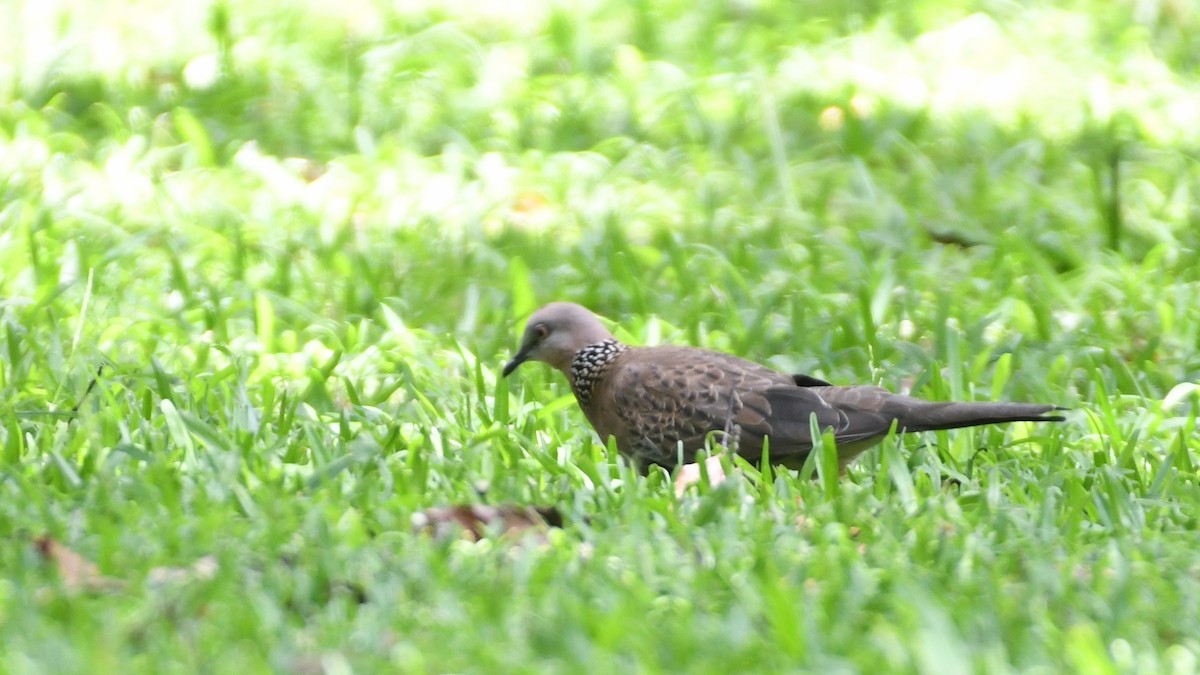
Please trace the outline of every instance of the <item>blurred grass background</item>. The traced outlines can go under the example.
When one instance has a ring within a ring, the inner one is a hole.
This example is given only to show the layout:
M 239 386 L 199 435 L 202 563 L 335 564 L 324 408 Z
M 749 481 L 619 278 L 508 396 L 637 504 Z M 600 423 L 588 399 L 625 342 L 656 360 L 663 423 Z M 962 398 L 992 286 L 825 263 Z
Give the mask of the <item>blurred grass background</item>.
M 0 533 L 13 543 L 0 553 L 0 661 L 5 672 L 186 671 L 639 671 L 1194 672 L 1200 665 L 1196 388 L 1200 375 L 1200 206 L 1200 8 L 1184 1 L 970 2 L 379 2 L 101 3 L 13 2 L 0 9 L 0 441 Z M 699 344 L 839 382 L 872 382 L 930 397 L 1044 401 L 1076 408 L 1068 425 L 974 430 L 887 443 L 858 462 L 842 484 L 762 476 L 675 502 L 663 476 L 635 480 L 597 445 L 560 376 L 530 367 L 509 383 L 497 378 L 527 313 L 557 298 L 580 302 L 618 322 L 624 340 Z M 411 515 L 430 505 L 464 501 L 558 504 L 569 524 L 543 547 L 434 542 L 410 534 Z M 48 533 L 132 585 L 118 594 L 80 594 L 62 586 L 29 542 Z M 162 588 L 144 581 L 154 566 L 185 565 L 207 553 L 221 561 L 216 579 Z

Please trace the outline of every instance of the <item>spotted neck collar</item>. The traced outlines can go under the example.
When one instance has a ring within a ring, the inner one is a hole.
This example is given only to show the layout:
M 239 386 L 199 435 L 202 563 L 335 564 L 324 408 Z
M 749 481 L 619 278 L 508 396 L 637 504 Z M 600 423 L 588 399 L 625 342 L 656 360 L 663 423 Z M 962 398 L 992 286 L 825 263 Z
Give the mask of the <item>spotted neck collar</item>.
M 590 402 L 596 385 L 618 355 L 627 350 L 627 346 L 614 339 L 608 339 L 585 346 L 577 352 L 570 365 L 570 373 L 573 390 L 581 404 L 586 404 Z

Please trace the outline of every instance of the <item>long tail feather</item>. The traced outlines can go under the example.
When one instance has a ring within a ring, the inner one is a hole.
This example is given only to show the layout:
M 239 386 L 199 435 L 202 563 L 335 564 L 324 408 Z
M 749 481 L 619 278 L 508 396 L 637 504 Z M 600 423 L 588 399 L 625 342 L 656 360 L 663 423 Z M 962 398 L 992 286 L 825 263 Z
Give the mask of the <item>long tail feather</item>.
M 1064 421 L 1064 416 L 1055 413 L 1066 409 L 1057 406 L 1037 404 L 982 402 L 928 402 L 906 397 L 895 397 L 904 401 L 891 400 L 888 412 L 894 415 L 901 429 L 912 432 L 943 430 L 991 424 L 1023 421 L 1044 422 Z

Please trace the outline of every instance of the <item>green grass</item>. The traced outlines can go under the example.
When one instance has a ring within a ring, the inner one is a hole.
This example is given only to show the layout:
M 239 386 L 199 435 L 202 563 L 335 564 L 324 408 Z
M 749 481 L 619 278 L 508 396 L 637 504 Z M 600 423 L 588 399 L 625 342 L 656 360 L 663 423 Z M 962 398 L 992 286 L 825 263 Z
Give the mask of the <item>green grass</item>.
M 1200 395 L 1200 125 L 1200 13 L 1185 2 L 984 2 L 518 3 L 389 8 L 380 3 L 220 3 L 173 8 L 63 1 L 7 6 L 0 30 L 0 500 L 0 672 L 686 672 L 1191 673 L 1200 670 Z M 581 301 L 614 321 L 628 342 L 699 344 L 841 383 L 873 382 L 927 397 L 1039 401 L 1073 407 L 1068 423 L 968 430 L 891 440 L 861 458 L 842 481 L 759 474 L 675 499 L 667 476 L 636 477 L 594 439 L 560 375 L 535 366 L 498 378 L 528 312 L 554 299 Z M 435 541 L 412 532 L 413 515 L 431 506 L 465 502 L 557 505 L 567 523 L 544 541 Z M 68 588 L 33 542 L 50 535 L 127 585 L 104 593 Z M 215 578 L 155 584 L 152 569 L 185 566 L 208 554 L 220 563 Z

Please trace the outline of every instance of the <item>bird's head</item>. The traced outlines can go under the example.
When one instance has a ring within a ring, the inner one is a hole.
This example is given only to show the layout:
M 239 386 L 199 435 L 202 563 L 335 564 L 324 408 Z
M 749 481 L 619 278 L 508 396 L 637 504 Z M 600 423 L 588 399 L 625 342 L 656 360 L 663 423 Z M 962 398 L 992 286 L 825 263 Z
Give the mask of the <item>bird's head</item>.
M 612 334 L 594 313 L 575 303 L 557 302 L 543 306 L 528 319 L 519 351 L 504 368 L 503 375 L 507 376 L 525 361 L 542 361 L 566 373 L 574 357 L 581 349 L 589 345 L 613 338 Z

